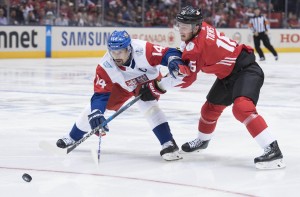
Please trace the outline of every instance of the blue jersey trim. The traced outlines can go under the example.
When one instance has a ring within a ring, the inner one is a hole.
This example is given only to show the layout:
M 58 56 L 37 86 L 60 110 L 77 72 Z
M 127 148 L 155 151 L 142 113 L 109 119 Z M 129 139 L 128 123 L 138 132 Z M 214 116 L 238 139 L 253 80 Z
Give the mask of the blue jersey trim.
M 107 103 L 110 96 L 110 93 L 94 93 L 94 94 L 91 99 L 91 111 L 96 110 L 94 109 L 98 109 L 103 113 L 105 112 Z
M 170 56 L 176 56 L 181 58 L 182 57 L 182 53 L 178 50 L 175 48 L 169 48 L 166 52 L 162 59 L 161 63 L 160 64 L 164 66 L 167 66 L 168 64 L 168 60 Z

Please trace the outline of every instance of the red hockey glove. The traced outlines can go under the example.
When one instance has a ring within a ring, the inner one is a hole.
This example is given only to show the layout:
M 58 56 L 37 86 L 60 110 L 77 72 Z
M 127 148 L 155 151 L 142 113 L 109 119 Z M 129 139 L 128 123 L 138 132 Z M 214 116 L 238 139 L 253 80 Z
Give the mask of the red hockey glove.
M 143 83 L 138 93 L 143 95 L 140 97 L 141 100 L 146 101 L 158 100 L 161 94 L 163 94 L 167 91 L 162 89 L 158 86 L 158 84 L 157 80 L 153 80 L 148 82 L 144 84 Z

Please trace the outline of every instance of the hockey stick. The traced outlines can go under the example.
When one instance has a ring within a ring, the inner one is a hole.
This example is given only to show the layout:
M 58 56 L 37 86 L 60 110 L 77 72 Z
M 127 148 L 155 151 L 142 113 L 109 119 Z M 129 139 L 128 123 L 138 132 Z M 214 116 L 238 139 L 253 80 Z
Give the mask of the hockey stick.
M 96 128 L 91 131 L 91 132 L 87 134 L 82 138 L 74 143 L 71 147 L 67 148 L 67 154 L 74 150 L 74 149 L 88 138 L 92 135 L 96 133 L 98 131 L 104 126 L 106 125 L 120 114 L 126 110 L 139 100 L 141 96 L 141 94 L 140 94 L 131 101 L 124 106 L 112 115 L 106 119 L 103 123 Z M 101 133 L 99 133 L 99 136 L 101 136 Z
M 100 126 L 94 129 L 89 133 L 87 134 L 81 139 L 73 144 L 71 147 L 67 148 L 67 154 L 74 150 L 74 149 L 88 138 L 92 135 L 96 133 L 102 127 L 106 125 L 115 118 L 130 107 L 140 99 L 141 95 L 142 94 L 140 94 L 131 101 L 124 106 L 112 115 L 105 120 Z M 99 137 L 101 134 L 100 132 Z
M 45 141 L 41 141 L 39 144 L 39 146 L 40 148 L 53 153 L 60 155 L 64 155 L 69 153 L 72 151 L 83 142 L 98 131 L 100 130 L 100 128 L 106 125 L 115 118 L 130 107 L 139 100 L 142 94 L 141 94 L 137 96 L 132 100 L 124 106 L 119 109 L 119 110 L 109 117 L 100 125 L 96 128 L 92 130 L 92 131 L 88 133 L 82 138 L 74 143 L 73 145 L 66 149 L 59 149 L 51 144 Z M 99 139 L 99 145 L 98 156 L 100 159 L 100 149 L 101 139 Z M 99 138 L 101 135 L 101 133 L 99 133 Z
M 99 139 L 98 144 L 97 159 L 97 163 L 99 166 L 100 162 L 101 149 L 101 145 L 102 139 L 101 140 L 102 137 L 102 133 L 99 132 Z M 104 133 L 105 135 L 105 131 L 103 131 Z

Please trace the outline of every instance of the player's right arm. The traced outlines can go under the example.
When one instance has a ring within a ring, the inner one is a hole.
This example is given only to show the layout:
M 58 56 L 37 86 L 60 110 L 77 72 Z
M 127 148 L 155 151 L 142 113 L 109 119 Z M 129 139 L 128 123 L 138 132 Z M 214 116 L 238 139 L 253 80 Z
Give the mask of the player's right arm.
M 169 70 L 169 72 L 172 76 L 174 78 L 179 77 L 185 75 L 183 76 L 189 75 L 189 69 L 182 60 L 181 58 L 182 54 L 179 50 L 175 48 L 165 47 L 147 42 L 146 45 L 146 57 L 150 65 L 155 66 L 160 65 L 167 66 Z
M 100 125 L 106 120 L 103 115 L 106 109 L 106 108 L 112 87 L 112 82 L 110 78 L 105 71 L 100 65 L 98 65 L 96 71 L 96 73 L 94 81 L 94 93 L 90 101 L 91 108 L 91 112 L 88 116 L 88 118 L 91 128 L 94 129 Z M 109 131 L 109 129 L 107 125 L 103 127 L 104 132 L 105 131 Z
M 181 83 L 176 86 L 182 88 L 186 88 L 188 87 L 195 82 L 197 78 L 197 74 L 200 70 L 200 66 L 198 69 L 197 66 L 197 60 L 195 60 L 195 61 L 188 57 L 191 54 L 184 54 L 183 56 L 185 57 L 188 63 L 188 67 L 190 68 L 190 73 L 189 75 L 182 78 Z M 192 55 L 195 56 L 196 54 L 196 53 Z M 192 58 L 194 59 L 194 57 Z
M 181 80 L 184 76 L 189 75 L 190 71 L 189 72 L 189 67 L 185 65 L 181 58 L 181 52 L 175 48 L 164 47 L 159 45 L 150 43 L 151 42 L 146 42 L 146 51 L 145 56 L 148 62 L 151 66 L 155 66 L 162 65 L 168 67 L 170 75 L 157 79 L 152 80 L 142 85 L 138 92 L 142 93 L 141 100 L 146 101 L 154 100 L 158 100 L 161 94 L 163 94 L 169 89 L 175 87 L 182 82 Z
M 98 65 L 96 69 L 96 74 L 94 80 L 94 93 L 91 99 L 91 111 L 98 109 L 103 113 L 105 112 L 108 99 L 109 99 L 113 84 L 112 81 L 106 71 L 99 65 Z

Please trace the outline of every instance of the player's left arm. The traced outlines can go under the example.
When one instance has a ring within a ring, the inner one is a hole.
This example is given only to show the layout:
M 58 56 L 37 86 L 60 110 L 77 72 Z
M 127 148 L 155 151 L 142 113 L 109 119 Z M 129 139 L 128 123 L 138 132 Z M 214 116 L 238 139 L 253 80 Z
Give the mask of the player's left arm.
M 153 66 L 160 65 L 167 66 L 169 70 L 169 73 L 175 78 L 178 76 L 188 76 L 190 73 L 189 67 L 185 64 L 181 58 L 182 54 L 180 51 L 175 48 L 164 47 L 159 45 L 152 44 L 148 42 L 146 45 L 146 56 L 149 63 Z
M 185 65 L 181 58 L 181 52 L 176 49 L 172 48 L 165 47 L 147 42 L 146 45 L 146 58 L 148 62 L 151 66 L 157 66 L 159 65 L 168 66 L 170 74 L 158 80 L 158 78 L 153 80 L 149 81 L 141 86 L 141 87 L 138 91 L 139 94 L 142 94 L 141 100 L 145 101 L 158 100 L 161 94 L 164 94 L 168 88 L 172 88 L 182 82 L 177 83 L 173 82 L 177 80 L 174 73 L 176 68 L 178 72 L 182 66 L 187 68 L 185 69 L 181 69 L 183 74 L 189 72 L 189 68 Z M 173 64 L 174 71 L 169 69 Z M 175 77 L 171 77 L 172 74 Z M 179 75 L 179 72 L 176 73 Z
M 172 48 L 168 48 L 162 60 L 161 64 L 167 66 L 169 70 L 169 72 L 172 76 L 174 78 L 178 77 L 182 77 L 189 76 L 190 74 L 190 68 L 184 62 L 181 57 L 182 57 L 182 53 L 178 49 Z

